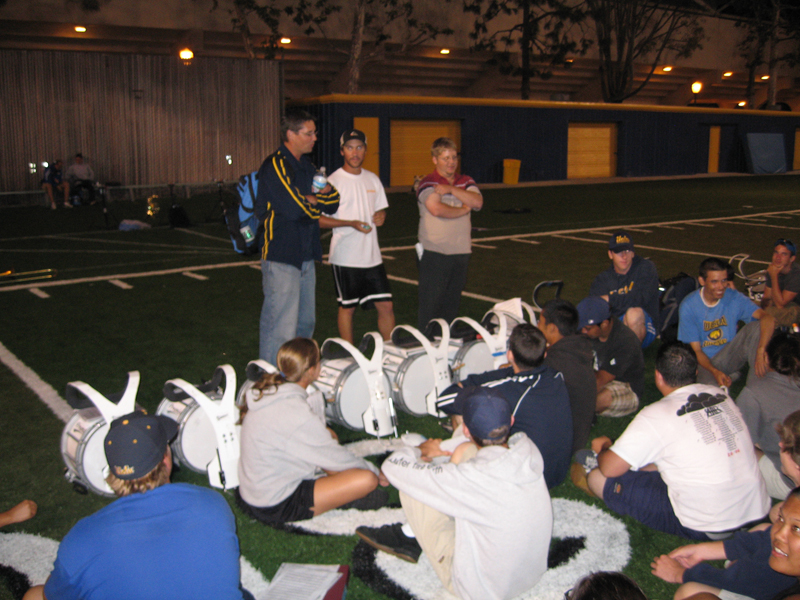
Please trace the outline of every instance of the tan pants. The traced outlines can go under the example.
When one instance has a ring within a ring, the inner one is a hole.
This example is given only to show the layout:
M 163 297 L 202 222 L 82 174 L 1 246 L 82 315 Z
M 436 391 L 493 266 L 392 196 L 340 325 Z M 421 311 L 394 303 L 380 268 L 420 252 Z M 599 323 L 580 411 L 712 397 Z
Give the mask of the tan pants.
M 452 583 L 452 567 L 455 544 L 455 523 L 454 519 L 430 507 L 401 491 L 399 495 L 404 512 L 421 548 L 429 560 L 436 574 L 446 589 L 455 594 Z M 475 456 L 477 449 L 473 447 L 462 457 L 462 462 Z

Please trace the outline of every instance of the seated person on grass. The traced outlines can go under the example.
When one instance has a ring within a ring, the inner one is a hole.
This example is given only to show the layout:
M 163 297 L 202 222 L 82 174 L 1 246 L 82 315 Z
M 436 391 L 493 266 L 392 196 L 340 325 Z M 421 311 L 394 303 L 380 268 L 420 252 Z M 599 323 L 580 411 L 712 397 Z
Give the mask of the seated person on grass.
M 63 205 L 67 208 L 72 208 L 72 204 L 69 201 L 69 183 L 63 180 L 62 166 L 63 164 L 61 160 L 57 160 L 45 169 L 41 183 L 42 187 L 47 195 L 51 208 L 55 210 L 57 206 L 55 199 L 56 192 L 63 192 Z
M 579 317 L 575 306 L 565 300 L 558 298 L 549 301 L 544 305 L 539 316 L 538 327 L 542 332 L 547 342 L 544 364 L 561 373 L 567 388 L 572 412 L 573 436 L 573 453 L 586 447 L 590 437 L 590 432 L 595 413 L 597 392 L 595 375 L 593 367 L 594 359 L 590 341 L 578 332 Z
M 680 305 L 678 339 L 691 345 L 696 354 L 699 365 L 698 382 L 725 387 L 731 386 L 732 378 L 745 364 L 749 364 L 748 383 L 754 379 L 754 374 L 762 378 L 768 370 L 766 347 L 774 331 L 774 318 L 756 305 L 744 295 L 728 286 L 728 276 L 730 265 L 725 261 L 711 257 L 701 262 L 699 270 L 699 282 L 702 287 L 686 297 Z M 737 333 L 738 321 L 743 321 L 747 324 Z
M 633 242 L 629 232 L 619 231 L 612 234 L 609 240 L 608 255 L 612 263 L 608 269 L 600 273 L 594 280 L 589 291 L 589 296 L 601 296 L 610 304 L 612 316 L 622 322 L 632 330 L 640 342 L 642 348 L 648 347 L 655 339 L 659 330 L 659 281 L 655 265 L 649 260 L 635 255 Z
M 773 498 L 782 499 L 798 484 L 792 482 L 781 473 L 781 452 L 777 429 L 787 416 L 800 408 L 800 335 L 777 332 L 767 346 L 769 370 L 764 377 L 751 380 L 737 398 L 736 402 L 748 427 L 759 456 L 759 466 L 766 483 L 768 492 Z
M 546 344 L 545 337 L 539 329 L 524 322 L 513 329 L 508 341 L 507 359 L 512 366 L 467 377 L 464 381 L 449 387 L 441 394 L 438 406 L 443 412 L 453 415 L 453 440 L 444 443 L 447 450 L 464 439 L 459 435 L 462 421 L 456 396 L 464 389 L 479 386 L 491 389 L 501 395 L 508 404 L 515 419 L 510 433 L 524 432 L 541 451 L 544 461 L 544 477 L 549 489 L 564 481 L 569 470 L 572 457 L 573 437 L 572 415 L 567 387 L 561 374 L 543 364 Z
M 336 508 L 376 509 L 385 505 L 389 495 L 377 485 L 388 485 L 375 466 L 341 446 L 308 404 L 307 387 L 319 377 L 321 368 L 319 347 L 313 339 L 296 338 L 283 344 L 277 354 L 278 373 L 265 373 L 246 397 L 247 410 L 242 412 L 241 451 L 238 469 L 240 486 L 235 493 L 237 504 L 245 514 L 266 524 L 275 525 L 308 519 Z M 316 477 L 317 469 L 325 470 L 326 476 Z
M 720 542 L 679 548 L 666 556 L 659 557 L 652 565 L 654 574 L 666 580 L 678 583 L 691 576 L 693 582 L 682 585 L 676 593 L 675 598 L 689 600 L 743 600 L 763 598 L 767 600 L 800 600 L 800 510 L 800 488 L 795 488 L 781 504 L 777 520 L 768 531 L 741 534 L 719 547 Z M 701 561 L 722 559 L 726 557 L 729 550 L 735 551 L 738 559 L 726 569 L 720 570 L 703 565 Z M 711 584 L 696 583 L 700 577 L 713 580 Z M 748 591 L 736 593 L 732 589 L 742 589 Z
M 743 526 L 763 518 L 769 510 L 770 502 L 758 466 L 752 441 L 737 406 L 721 389 L 696 383 L 697 359 L 691 347 L 678 341 L 660 346 L 656 361 L 655 383 L 664 398 L 643 408 L 635 417 L 616 442 L 604 436 L 592 441 L 598 467 L 588 472 L 588 480 L 581 477 L 583 470 L 573 469 L 573 481 L 603 500 L 613 512 L 629 516 L 654 529 L 690 539 L 703 541 L 723 539 Z M 585 468 L 591 468 L 592 456 L 586 456 L 584 462 Z
M 579 329 L 590 341 L 595 357 L 596 395 L 596 412 L 602 416 L 615 417 L 625 416 L 636 411 L 644 391 L 644 359 L 640 343 L 632 331 L 617 320 L 611 317 L 608 303 L 602 297 L 590 296 L 581 301 L 577 307 L 579 315 Z
M 48 598 L 52 600 L 85 599 L 141 600 L 147 598 L 240 600 L 251 595 L 242 591 L 240 584 L 240 555 L 234 515 L 222 494 L 204 487 L 169 481 L 173 463 L 169 443 L 178 433 L 177 423 L 168 417 L 134 412 L 113 420 L 103 443 L 110 473 L 106 480 L 119 499 L 77 523 L 61 541 L 53 568 L 44 586 L 33 586 L 24 596 L 25 600 Z
M 504 600 L 516 597 L 535 586 L 546 570 L 552 527 L 551 501 L 543 476 L 542 454 L 523 432 L 509 436 L 514 419 L 507 401 L 492 388 L 478 387 L 464 390 L 459 396 L 459 411 L 463 416 L 463 432 L 468 441 L 456 448 L 447 464 L 427 464 L 419 460 L 448 454 L 438 449 L 438 440 L 429 440 L 419 448 L 403 447 L 389 456 L 381 467 L 387 478 L 400 492 L 400 500 L 408 522 L 406 527 L 398 523 L 377 528 L 359 527 L 355 532 L 369 545 L 414 563 L 423 551 L 444 587 L 464 600 Z
M 595 572 L 580 579 L 573 588 L 564 594 L 564 600 L 648 600 L 638 584 L 622 573 L 616 572 Z
M 741 531 L 725 541 L 715 541 L 679 547 L 668 554 L 656 557 L 651 565 L 653 574 L 667 582 L 681 584 L 674 596 L 674 600 L 684 600 L 702 591 L 724 598 L 739 600 L 768 600 L 797 582 L 796 578 L 776 572 L 770 566 L 770 559 L 773 549 L 768 528 L 757 531 Z M 721 569 L 710 565 L 705 561 L 716 561 L 731 560 L 729 567 Z
M 778 326 L 790 326 L 800 321 L 800 307 L 797 302 L 796 296 L 800 291 L 800 266 L 795 264 L 796 254 L 796 245 L 789 239 L 779 239 L 775 244 L 771 263 L 767 268 L 767 279 L 761 303 L 761 307 L 774 317 Z

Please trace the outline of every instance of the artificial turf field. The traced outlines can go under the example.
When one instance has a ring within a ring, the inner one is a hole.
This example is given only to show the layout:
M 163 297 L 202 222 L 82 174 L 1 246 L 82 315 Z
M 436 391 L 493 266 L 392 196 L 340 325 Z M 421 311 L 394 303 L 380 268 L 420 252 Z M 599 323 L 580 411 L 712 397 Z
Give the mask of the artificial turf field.
M 2 209 L 0 213 L 0 272 L 56 269 L 55 278 L 26 284 L 10 281 L 0 284 L 0 343 L 62 397 L 68 381 L 83 380 L 104 394 L 122 390 L 129 370 L 141 371 L 138 402 L 153 412 L 160 401 L 165 380 L 179 377 L 196 383 L 209 378 L 218 364 L 231 363 L 242 379 L 246 363 L 258 356 L 257 322 L 262 298 L 257 263 L 232 252 L 215 195 L 182 202 L 195 226 L 183 231 L 167 227 L 167 202 L 155 217 L 147 217 L 145 202 L 116 202 L 110 205 L 110 225 L 126 218 L 152 222 L 154 229 L 125 232 L 107 228 L 99 206 L 53 211 L 40 207 Z M 695 275 L 698 263 L 707 255 L 751 254 L 745 271 L 760 269 L 770 260 L 773 242 L 780 237 L 797 239 L 800 228 L 800 176 L 726 177 L 486 189 L 484 209 L 473 216 L 473 256 L 460 314 L 480 319 L 494 301 L 518 296 L 529 302 L 535 283 L 559 278 L 565 282 L 562 296 L 576 303 L 584 297 L 595 274 L 608 266 L 605 243 L 611 227 L 632 226 L 638 254 L 653 259 L 662 278 L 684 271 Z M 5 509 L 28 497 L 40 505 L 35 519 L 6 530 L 35 533 L 59 540 L 77 520 L 107 504 L 107 499 L 76 494 L 64 479 L 59 442 L 63 425 L 14 371 L 3 365 L 0 370 L 3 417 L 0 421 L 0 508 Z M 247 519 L 234 507 L 243 554 L 269 579 L 282 562 L 349 563 L 356 536 L 307 537 L 270 529 Z M 413 250 L 418 214 L 413 197 L 407 193 L 391 194 L 387 224 L 379 231 L 387 270 L 392 280 L 397 323 L 416 323 L 416 270 Z M 638 581 L 651 598 L 671 599 L 675 587 L 649 575 L 650 559 L 684 543 L 624 519 L 631 537 L 632 557 L 625 571 Z M 319 342 L 336 335 L 336 311 L 330 267 L 317 265 L 317 336 Z M 400 412 L 400 429 L 440 437 L 444 434 L 433 417 L 419 419 Z M 600 418 L 593 433 L 618 436 L 630 419 Z M 552 490 L 552 495 L 600 505 L 566 482 Z M 349 587 L 348 598 L 385 598 L 354 577 Z M 651 376 L 655 345 L 647 350 L 646 404 L 659 399 Z M 374 312 L 356 315 L 356 338 L 374 327 Z M 172 480 L 206 484 L 205 478 L 183 469 Z M 364 435 L 338 427 L 342 440 L 361 439 Z M 15 597 L 10 590 L 0 587 L 0 599 Z

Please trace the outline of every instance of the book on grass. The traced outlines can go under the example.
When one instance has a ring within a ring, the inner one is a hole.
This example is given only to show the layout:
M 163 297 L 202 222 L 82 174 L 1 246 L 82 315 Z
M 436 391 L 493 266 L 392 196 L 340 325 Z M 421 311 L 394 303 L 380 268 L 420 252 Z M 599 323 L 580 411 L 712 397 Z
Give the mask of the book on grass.
M 273 578 L 265 594 L 260 600 L 343 600 L 349 573 L 348 566 L 283 563 Z

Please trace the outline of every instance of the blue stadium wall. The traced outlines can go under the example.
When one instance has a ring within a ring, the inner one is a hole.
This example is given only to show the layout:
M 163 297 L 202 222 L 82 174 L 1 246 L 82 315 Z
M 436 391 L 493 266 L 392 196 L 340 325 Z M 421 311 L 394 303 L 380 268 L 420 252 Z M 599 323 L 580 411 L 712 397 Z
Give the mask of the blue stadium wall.
M 744 136 L 749 133 L 777 133 L 783 135 L 788 169 L 794 162 L 795 131 L 800 127 L 800 116 L 794 113 L 656 106 L 455 99 L 423 97 L 329 95 L 323 97 L 287 102 L 288 106 L 305 108 L 318 118 L 319 141 L 313 158 L 317 164 L 341 166 L 342 161 L 335 143 L 342 131 L 353 126 L 354 117 L 379 118 L 380 174 L 384 184 L 390 185 L 390 121 L 397 119 L 461 120 L 461 170 L 481 183 L 502 182 L 502 160 L 508 158 L 521 159 L 520 181 L 562 180 L 567 178 L 567 145 L 568 127 L 571 122 L 616 123 L 618 128 L 617 175 L 625 177 L 687 175 L 708 172 L 710 126 L 720 126 L 719 172 L 746 172 Z

